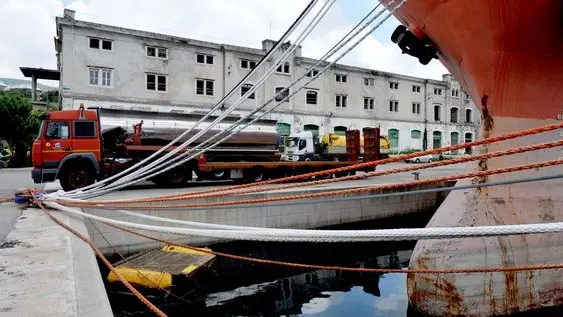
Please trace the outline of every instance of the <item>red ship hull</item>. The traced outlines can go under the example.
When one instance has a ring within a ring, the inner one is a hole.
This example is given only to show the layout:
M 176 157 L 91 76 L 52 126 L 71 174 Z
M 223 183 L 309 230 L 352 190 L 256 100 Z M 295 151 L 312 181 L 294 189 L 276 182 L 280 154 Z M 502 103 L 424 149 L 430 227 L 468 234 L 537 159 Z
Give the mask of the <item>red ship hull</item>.
M 427 38 L 437 47 L 439 59 L 468 92 L 475 103 L 481 106 L 482 124 L 480 138 L 489 137 L 557 122 L 563 112 L 563 2 L 559 0 L 410 0 L 393 14 L 419 38 Z M 545 270 L 539 271 L 475 274 L 410 275 L 408 279 L 409 303 L 417 310 L 433 316 L 455 315 L 483 316 L 505 314 L 563 304 L 563 270 Z M 452 192 L 429 222 L 428 227 L 535 223 L 563 221 L 563 180 L 549 181 Z M 418 241 L 411 259 L 411 268 L 447 268 L 531 265 L 563 262 L 563 234 L 543 234 L 500 237 Z M 520 155 L 509 156 L 477 162 L 471 169 L 483 170 L 557 159 L 563 156 L 561 147 Z M 479 147 L 478 151 L 483 153 L 562 139 L 563 133 L 560 130 Z M 563 172 L 561 165 L 541 169 L 471 180 L 481 182 L 548 175 Z

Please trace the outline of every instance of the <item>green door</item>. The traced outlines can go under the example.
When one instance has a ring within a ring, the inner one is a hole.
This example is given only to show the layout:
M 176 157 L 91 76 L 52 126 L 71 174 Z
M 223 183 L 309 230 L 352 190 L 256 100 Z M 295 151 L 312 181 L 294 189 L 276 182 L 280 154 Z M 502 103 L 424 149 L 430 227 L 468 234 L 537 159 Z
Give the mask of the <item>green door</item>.
M 278 132 L 280 136 L 289 136 L 291 132 L 291 125 L 286 123 L 277 123 Z
M 388 136 L 390 140 L 391 144 L 391 151 L 398 151 L 399 147 L 399 130 L 395 129 L 389 129 L 388 132 Z
M 436 149 L 442 147 L 442 143 L 441 141 L 442 137 L 442 133 L 439 131 L 434 131 L 433 134 L 433 149 Z
M 304 131 L 311 131 L 314 139 L 317 139 L 319 134 L 319 127 L 316 125 L 310 124 L 306 124 L 308 125 L 304 125 Z
M 336 126 L 334 129 L 334 133 L 337 135 L 344 136 L 346 135 L 347 127 L 341 126 Z

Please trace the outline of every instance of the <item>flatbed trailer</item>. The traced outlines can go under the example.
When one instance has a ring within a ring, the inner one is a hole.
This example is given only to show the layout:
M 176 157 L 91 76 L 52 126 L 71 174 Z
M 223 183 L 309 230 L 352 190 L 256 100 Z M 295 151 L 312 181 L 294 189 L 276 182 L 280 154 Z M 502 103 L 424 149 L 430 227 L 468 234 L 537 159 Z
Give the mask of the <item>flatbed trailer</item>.
M 32 176 L 35 183 L 49 182 L 59 179 L 64 190 L 67 191 L 87 186 L 95 182 L 112 176 L 132 166 L 153 154 L 179 135 L 185 125 L 173 130 L 167 126 L 151 134 L 143 129 L 143 120 L 133 124 L 133 133 L 129 133 L 110 115 L 117 115 L 110 111 L 109 115 L 113 126 L 102 131 L 100 110 L 87 110 L 82 106 L 77 110 L 54 111 L 43 115 L 38 138 L 34 141 L 32 152 L 33 165 Z M 199 180 L 233 180 L 237 182 L 252 182 L 297 175 L 353 165 L 365 161 L 372 161 L 379 158 L 378 128 L 364 128 L 364 150 L 360 158 L 360 135 L 358 130 L 347 131 L 346 160 L 330 157 L 314 161 L 290 161 L 282 160 L 282 154 L 279 150 L 279 136 L 269 127 L 276 124 L 264 119 L 261 126 L 230 139 L 218 146 L 168 171 L 157 175 L 148 179 L 158 185 L 170 187 L 185 187 L 191 180 L 194 172 Z M 337 177 L 353 174 L 353 171 L 319 176 L 320 178 Z M 175 149 L 177 145 L 166 148 L 162 155 Z M 143 115 L 145 119 L 159 115 L 152 113 Z M 171 114 L 165 114 L 168 121 L 173 118 Z M 187 150 L 182 150 L 174 155 L 179 155 Z

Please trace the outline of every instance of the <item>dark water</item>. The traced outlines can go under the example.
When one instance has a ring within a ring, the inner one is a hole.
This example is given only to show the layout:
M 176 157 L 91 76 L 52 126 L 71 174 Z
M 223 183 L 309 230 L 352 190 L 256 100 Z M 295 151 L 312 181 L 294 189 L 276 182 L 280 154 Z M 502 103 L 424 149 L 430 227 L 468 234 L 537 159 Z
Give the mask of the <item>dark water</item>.
M 406 274 L 383 274 L 346 272 L 330 270 L 307 270 L 260 264 L 217 258 L 210 269 L 200 273 L 192 280 L 174 280 L 178 285 L 171 289 L 172 294 L 167 294 L 161 290 L 140 290 L 152 302 L 169 316 L 200 316 L 204 317 L 249 316 L 296 316 L 319 317 L 353 316 L 360 317 L 386 316 L 399 317 L 422 317 L 407 305 Z M 211 248 L 218 251 L 261 258 L 305 263 L 362 267 L 406 268 L 415 242 L 336 244 L 271 243 L 235 242 L 215 245 Z M 155 316 L 141 302 L 120 285 L 106 285 L 115 316 Z M 420 215 L 415 217 L 360 224 L 346 227 L 363 228 L 412 227 L 423 226 L 431 215 Z M 560 316 L 563 310 L 550 308 L 525 316 Z M 104 277 L 108 272 L 102 268 Z

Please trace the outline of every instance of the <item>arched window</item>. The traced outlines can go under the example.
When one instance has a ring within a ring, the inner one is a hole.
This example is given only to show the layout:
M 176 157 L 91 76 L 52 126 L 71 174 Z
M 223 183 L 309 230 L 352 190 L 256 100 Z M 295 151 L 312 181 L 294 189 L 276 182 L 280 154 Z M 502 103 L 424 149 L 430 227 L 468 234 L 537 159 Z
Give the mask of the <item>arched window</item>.
M 346 134 L 347 129 L 348 131 L 347 127 L 343 126 L 338 126 L 334 127 L 334 132 L 335 134 L 345 136 Z
M 464 143 L 472 142 L 473 140 L 473 134 L 471 132 L 467 132 L 466 134 L 465 132 L 465 141 Z M 472 154 L 472 147 L 466 147 L 465 149 L 465 153 L 468 154 Z
M 421 137 L 421 131 L 419 130 L 412 130 L 411 133 L 411 139 L 420 139 Z
M 310 104 L 315 105 L 317 104 L 317 101 L 318 93 L 315 91 L 310 90 L 306 92 L 306 104 Z
M 450 122 L 453 123 L 458 123 L 459 109 L 456 107 L 452 107 L 450 110 Z
M 284 64 L 279 65 L 276 71 L 280 73 L 290 74 L 290 63 L 286 61 L 286 62 L 282 63 Z
M 284 102 L 288 102 L 289 100 L 290 99 L 285 97 L 289 96 L 289 89 L 288 89 L 284 87 L 276 87 L 275 90 L 275 101 L 278 102 L 284 100 Z
M 441 121 L 441 105 L 437 104 L 435 104 L 434 107 L 434 121 Z
M 468 123 L 473 123 L 473 120 L 472 109 L 466 109 L 465 112 L 465 122 Z

